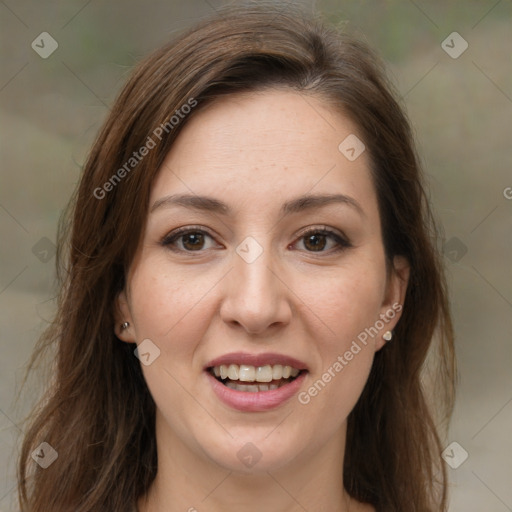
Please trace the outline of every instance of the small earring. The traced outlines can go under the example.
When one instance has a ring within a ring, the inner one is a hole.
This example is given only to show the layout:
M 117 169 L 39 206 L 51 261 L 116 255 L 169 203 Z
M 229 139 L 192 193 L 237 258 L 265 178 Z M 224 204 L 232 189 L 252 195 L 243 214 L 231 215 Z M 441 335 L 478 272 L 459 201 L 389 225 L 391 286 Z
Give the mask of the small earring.
M 392 339 L 393 335 L 394 334 L 390 331 L 388 331 L 383 334 L 383 339 L 386 341 L 390 341 Z
M 124 330 L 128 328 L 130 324 L 128 324 L 130 323 L 126 321 L 121 324 L 121 329 Z

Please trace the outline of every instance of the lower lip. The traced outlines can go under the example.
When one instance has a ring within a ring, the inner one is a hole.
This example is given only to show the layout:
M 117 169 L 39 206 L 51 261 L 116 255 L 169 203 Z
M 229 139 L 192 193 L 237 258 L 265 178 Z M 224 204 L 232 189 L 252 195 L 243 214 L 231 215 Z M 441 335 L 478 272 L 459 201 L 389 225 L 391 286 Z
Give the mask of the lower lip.
M 231 389 L 220 382 L 208 371 L 205 372 L 215 393 L 220 400 L 227 405 L 240 411 L 247 412 L 258 412 L 270 410 L 278 407 L 288 400 L 298 392 L 305 378 L 306 372 L 302 373 L 292 381 L 274 390 L 254 392 L 246 392 Z

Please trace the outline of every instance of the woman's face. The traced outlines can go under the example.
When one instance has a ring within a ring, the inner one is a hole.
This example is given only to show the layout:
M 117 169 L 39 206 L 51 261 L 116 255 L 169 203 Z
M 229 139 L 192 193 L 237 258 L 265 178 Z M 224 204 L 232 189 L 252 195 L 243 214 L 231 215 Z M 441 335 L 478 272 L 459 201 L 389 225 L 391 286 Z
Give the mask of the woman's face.
M 374 355 L 384 344 L 383 334 L 393 329 L 399 317 L 407 280 L 407 265 L 395 258 L 396 271 L 387 276 L 376 194 L 370 175 L 368 155 L 355 137 L 358 133 L 356 126 L 317 98 L 285 90 L 225 96 L 194 116 L 184 128 L 167 157 L 153 186 L 144 240 L 129 271 L 127 287 L 118 300 L 118 324 L 129 320 L 130 328 L 118 333 L 121 340 L 138 343 L 143 373 L 157 407 L 157 437 L 159 448 L 205 463 L 213 462 L 231 471 L 264 471 L 328 456 L 343 450 L 347 416 L 358 400 L 370 371 Z

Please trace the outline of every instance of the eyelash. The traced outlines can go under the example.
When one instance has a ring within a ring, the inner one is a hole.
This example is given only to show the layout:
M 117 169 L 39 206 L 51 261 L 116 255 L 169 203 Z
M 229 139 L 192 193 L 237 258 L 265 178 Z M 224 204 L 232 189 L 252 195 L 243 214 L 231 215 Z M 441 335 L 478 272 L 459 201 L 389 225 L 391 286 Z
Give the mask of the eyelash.
M 315 228 L 309 229 L 301 234 L 297 240 L 301 240 L 308 236 L 313 234 L 320 235 L 325 235 L 336 241 L 337 247 L 333 249 L 325 251 L 305 251 L 308 253 L 313 255 L 320 254 L 333 254 L 351 247 L 353 245 L 345 238 L 336 232 L 324 226 L 321 228 Z M 161 244 L 166 247 L 175 252 L 186 253 L 190 254 L 197 253 L 203 253 L 205 250 L 190 251 L 185 249 L 179 249 L 172 246 L 173 244 L 183 236 L 187 234 L 196 234 L 198 233 L 206 235 L 213 239 L 214 237 L 207 231 L 200 227 L 188 227 L 180 228 L 168 234 L 162 239 Z

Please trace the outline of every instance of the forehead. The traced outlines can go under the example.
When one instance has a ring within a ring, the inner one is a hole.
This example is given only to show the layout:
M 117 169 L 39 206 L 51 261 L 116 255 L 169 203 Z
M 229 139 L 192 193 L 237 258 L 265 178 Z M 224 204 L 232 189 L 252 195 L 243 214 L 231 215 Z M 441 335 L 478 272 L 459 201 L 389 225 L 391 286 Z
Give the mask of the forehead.
M 341 193 L 356 197 L 359 202 L 377 202 L 369 169 L 369 159 L 365 152 L 351 162 L 338 148 L 347 137 L 358 133 L 356 125 L 346 117 L 334 111 L 331 106 L 318 97 L 284 89 L 229 95 L 216 100 L 191 118 L 180 133 L 159 172 L 152 191 L 152 203 L 163 195 L 173 193 L 206 194 L 225 200 L 234 206 L 262 205 L 307 193 Z

